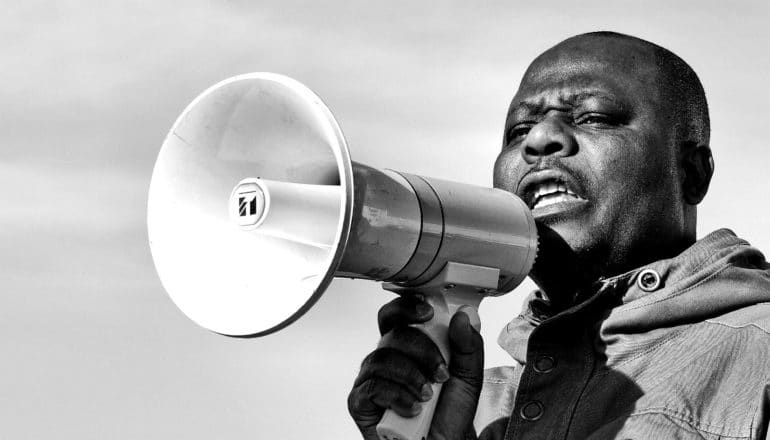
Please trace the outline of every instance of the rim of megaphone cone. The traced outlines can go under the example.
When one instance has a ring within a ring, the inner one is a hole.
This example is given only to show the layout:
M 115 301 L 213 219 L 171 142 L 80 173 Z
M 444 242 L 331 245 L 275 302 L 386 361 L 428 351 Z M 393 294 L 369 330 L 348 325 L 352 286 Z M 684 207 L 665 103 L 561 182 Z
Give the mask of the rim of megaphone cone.
M 328 124 L 321 124 L 326 138 L 335 141 L 329 145 L 335 157 L 344 198 L 341 208 L 340 219 L 332 246 L 335 250 L 327 257 L 326 272 L 304 304 L 298 310 L 278 324 L 270 328 L 253 333 L 237 335 L 222 333 L 202 325 L 193 319 L 200 326 L 216 333 L 231 337 L 248 338 L 263 336 L 281 330 L 296 321 L 310 309 L 322 295 L 332 280 L 344 253 L 352 222 L 354 187 L 352 164 L 349 149 L 343 133 L 336 119 L 330 109 L 318 95 L 299 81 L 284 75 L 268 72 L 253 72 L 237 75 L 224 79 L 209 87 L 195 97 L 184 109 L 177 118 L 164 139 L 164 144 L 169 137 L 176 136 L 176 130 L 188 115 L 202 100 L 223 87 L 236 82 L 254 80 L 266 80 L 278 83 L 290 89 L 308 102 L 313 104 L 311 108 L 319 120 L 324 121 Z M 168 294 L 169 298 L 179 307 L 173 295 Z M 157 160 L 153 168 L 153 177 L 158 166 Z M 150 239 L 150 252 L 154 252 Z M 149 211 L 149 190 L 147 206 Z M 162 285 L 164 280 L 159 277 Z

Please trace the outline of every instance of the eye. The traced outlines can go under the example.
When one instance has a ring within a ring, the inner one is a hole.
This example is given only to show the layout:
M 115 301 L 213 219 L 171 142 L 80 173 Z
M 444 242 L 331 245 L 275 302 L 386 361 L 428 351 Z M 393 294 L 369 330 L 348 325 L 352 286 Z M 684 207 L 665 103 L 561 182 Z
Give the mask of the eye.
M 612 126 L 616 125 L 615 119 L 609 115 L 600 113 L 588 113 L 579 116 L 574 122 L 579 125 L 604 126 Z
M 506 135 L 506 145 L 513 143 L 518 143 L 526 137 L 532 127 L 532 123 L 519 123 L 511 128 Z

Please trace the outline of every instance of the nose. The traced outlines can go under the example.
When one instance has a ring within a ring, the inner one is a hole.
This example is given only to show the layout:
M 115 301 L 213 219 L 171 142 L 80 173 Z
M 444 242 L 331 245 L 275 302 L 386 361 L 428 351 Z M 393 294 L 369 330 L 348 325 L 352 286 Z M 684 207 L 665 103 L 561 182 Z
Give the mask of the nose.
M 569 156 L 574 154 L 577 150 L 577 143 L 571 131 L 562 120 L 555 116 L 549 116 L 530 128 L 525 140 L 521 153 L 524 159 L 529 163 L 533 163 L 547 156 L 553 155 L 562 156 Z

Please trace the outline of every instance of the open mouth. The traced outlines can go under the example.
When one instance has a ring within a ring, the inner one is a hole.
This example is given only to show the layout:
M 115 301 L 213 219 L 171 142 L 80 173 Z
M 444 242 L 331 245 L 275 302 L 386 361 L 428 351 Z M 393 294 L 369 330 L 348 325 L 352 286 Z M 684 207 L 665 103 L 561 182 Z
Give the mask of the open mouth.
M 585 199 L 577 194 L 567 183 L 557 179 L 550 179 L 533 185 L 530 200 L 530 206 L 533 210 L 564 202 L 585 201 Z

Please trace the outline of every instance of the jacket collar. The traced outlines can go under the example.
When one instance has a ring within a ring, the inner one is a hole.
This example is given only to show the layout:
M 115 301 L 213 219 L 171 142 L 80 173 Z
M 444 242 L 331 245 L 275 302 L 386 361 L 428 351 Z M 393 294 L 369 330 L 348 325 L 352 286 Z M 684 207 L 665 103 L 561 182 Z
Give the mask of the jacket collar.
M 603 292 L 611 291 L 617 297 L 616 306 L 606 316 L 600 330 L 603 339 L 618 333 L 640 333 L 656 328 L 679 325 L 699 321 L 756 303 L 770 301 L 770 266 L 759 251 L 727 229 L 719 229 L 703 238 L 674 258 L 657 261 L 617 276 L 599 281 L 595 287 L 595 292 L 586 302 Z M 544 320 L 567 313 L 574 313 L 582 304 L 556 314 L 552 313 L 548 302 L 540 291 L 533 291 L 526 301 L 521 314 L 507 325 L 499 335 L 498 344 L 520 363 L 525 362 L 527 342 L 532 331 Z

